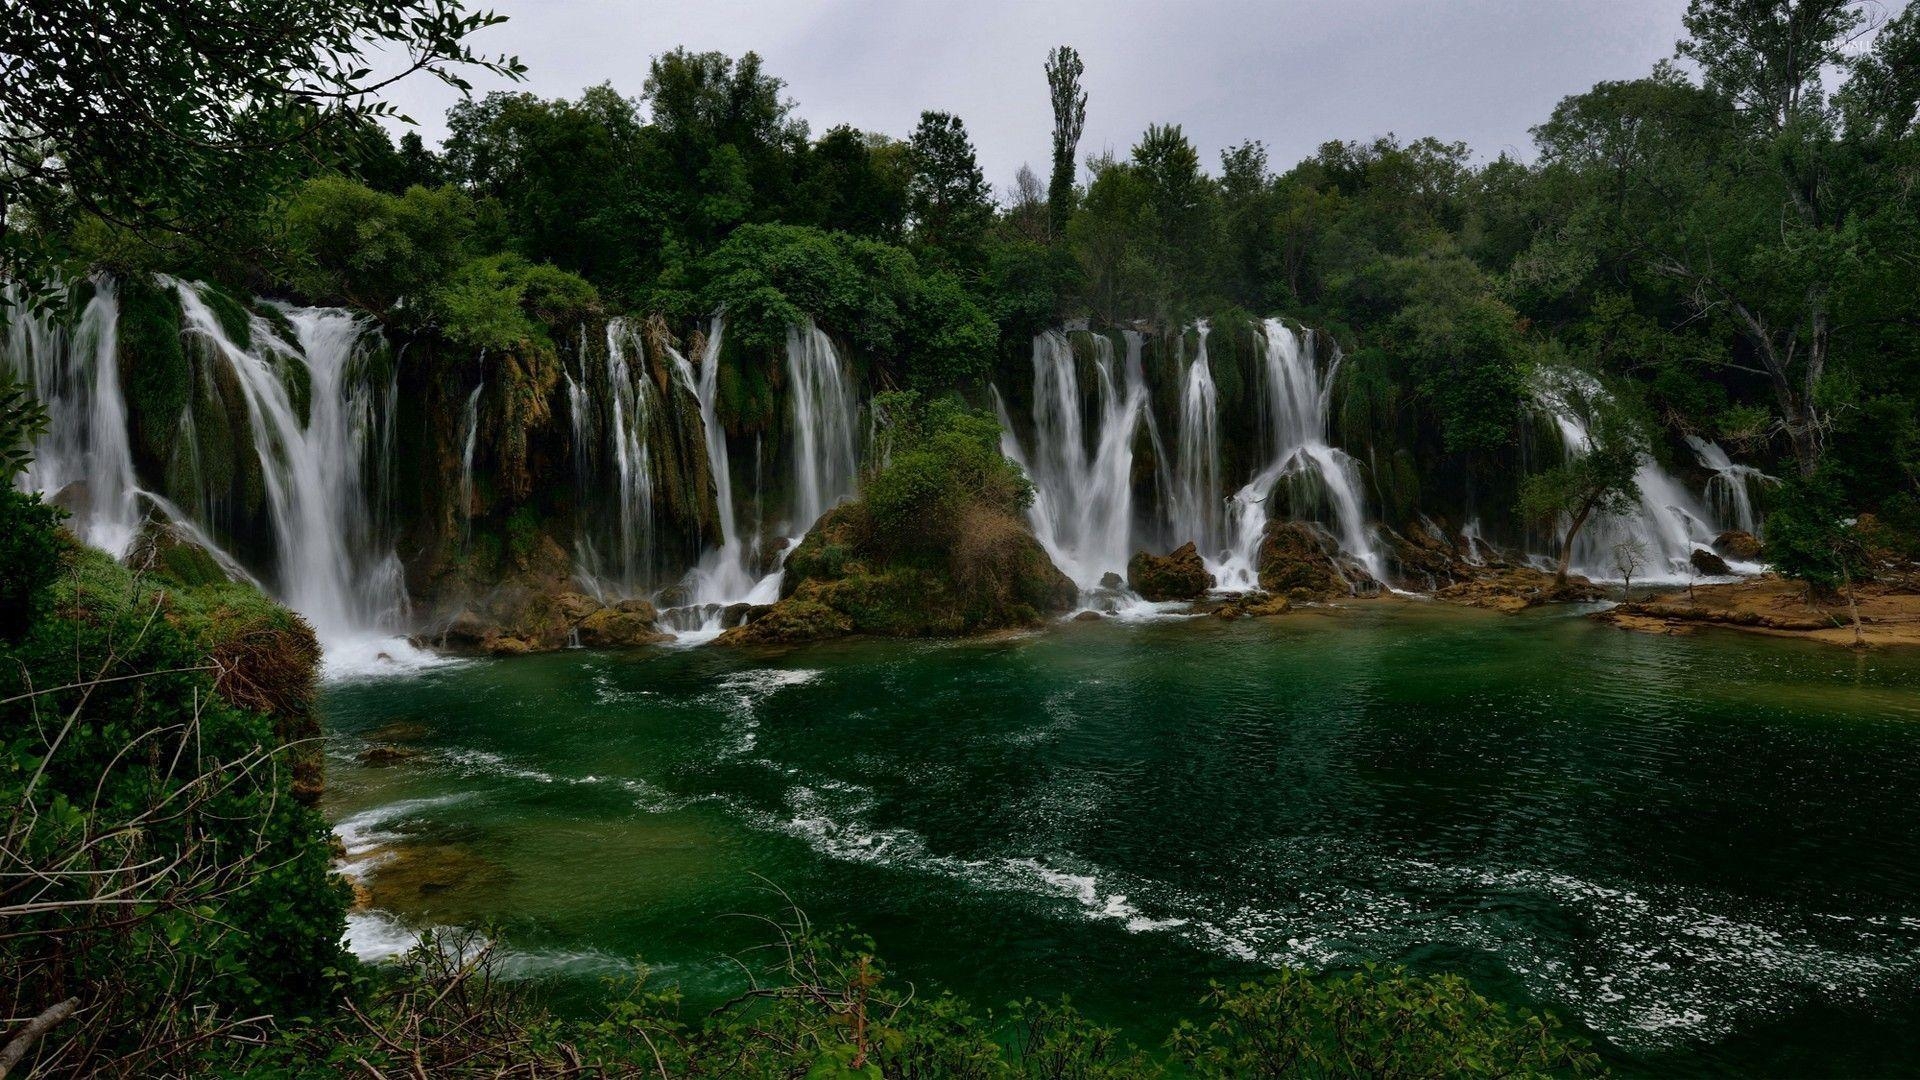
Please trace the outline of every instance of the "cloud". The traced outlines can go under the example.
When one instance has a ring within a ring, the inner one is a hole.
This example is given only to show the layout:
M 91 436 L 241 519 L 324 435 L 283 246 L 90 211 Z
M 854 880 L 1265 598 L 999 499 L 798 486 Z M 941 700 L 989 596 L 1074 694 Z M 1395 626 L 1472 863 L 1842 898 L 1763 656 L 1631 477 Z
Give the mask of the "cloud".
M 650 58 L 673 47 L 761 54 L 817 134 L 840 122 L 904 138 L 924 108 L 955 112 L 966 122 L 990 181 L 1004 188 L 1024 161 L 1044 174 L 1052 125 L 1042 64 L 1053 45 L 1072 44 L 1084 57 L 1090 102 L 1082 153 L 1129 148 L 1149 122 L 1181 123 L 1211 165 L 1222 148 L 1250 138 L 1264 141 L 1281 169 L 1332 139 L 1367 139 L 1387 133 L 1464 141 L 1484 160 L 1502 152 L 1531 156 L 1530 127 L 1542 121 L 1557 101 L 1598 81 L 1644 75 L 1681 34 L 1681 0 L 1344 0 L 1144 0 L 1123 4 L 1070 0 L 843 0 L 834 3 L 626 0 L 493 0 L 510 21 L 475 38 L 480 51 L 517 53 L 532 69 L 523 88 L 545 96 L 571 96 L 602 81 L 638 97 Z M 443 114 L 457 94 L 429 78 L 413 77 L 389 95 L 433 143 L 444 135 Z M 477 92 L 508 86 L 503 80 L 477 79 Z

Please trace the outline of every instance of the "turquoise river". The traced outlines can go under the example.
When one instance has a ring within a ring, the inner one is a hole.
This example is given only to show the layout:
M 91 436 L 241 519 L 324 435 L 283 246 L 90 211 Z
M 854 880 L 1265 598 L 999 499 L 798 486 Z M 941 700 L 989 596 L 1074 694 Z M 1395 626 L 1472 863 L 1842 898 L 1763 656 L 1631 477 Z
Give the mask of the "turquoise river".
M 767 940 L 763 925 L 730 915 L 778 913 L 781 889 L 817 923 L 857 925 L 915 987 L 951 989 L 983 1007 L 1058 993 L 1152 1047 L 1208 986 L 1282 964 L 1328 971 L 1376 960 L 1465 975 L 1488 996 L 1556 1011 L 1628 1075 L 1882 1074 L 1913 1069 L 1920 1046 L 1920 656 L 1733 635 L 1641 637 L 1563 611 L 1511 618 L 1401 604 L 1256 624 L 1197 620 L 1063 625 L 1043 633 L 963 643 L 854 642 L 759 654 L 705 646 L 454 663 L 406 676 L 330 683 L 323 698 L 330 753 L 327 808 L 372 899 L 349 933 L 363 955 L 383 954 L 426 925 L 488 926 L 510 945 L 512 969 L 578 1001 L 639 959 L 700 1002 L 736 988 L 735 955 Z

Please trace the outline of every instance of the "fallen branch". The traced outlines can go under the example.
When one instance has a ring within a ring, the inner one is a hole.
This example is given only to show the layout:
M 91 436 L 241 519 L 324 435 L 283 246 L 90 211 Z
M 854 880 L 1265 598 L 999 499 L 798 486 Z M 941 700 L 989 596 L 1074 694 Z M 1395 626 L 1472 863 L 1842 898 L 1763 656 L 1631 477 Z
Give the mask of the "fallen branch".
M 35 1017 L 0 1050 L 0 1080 L 4 1080 L 8 1074 L 25 1056 L 36 1042 L 50 1030 L 72 1015 L 80 1006 L 80 998 L 71 997 L 48 1008 Z

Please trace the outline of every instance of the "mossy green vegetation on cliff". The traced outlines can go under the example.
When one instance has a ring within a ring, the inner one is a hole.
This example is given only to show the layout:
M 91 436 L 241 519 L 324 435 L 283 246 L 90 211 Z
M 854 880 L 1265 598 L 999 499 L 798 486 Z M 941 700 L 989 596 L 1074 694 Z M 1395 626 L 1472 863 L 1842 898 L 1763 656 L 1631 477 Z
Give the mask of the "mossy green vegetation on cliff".
M 948 397 L 925 402 L 912 390 L 879 395 L 872 403 L 877 427 L 860 497 L 828 511 L 787 559 L 781 602 L 722 639 L 734 643 L 790 642 L 859 633 L 901 637 L 948 636 L 1032 625 L 1071 609 L 1078 591 L 1055 566 L 1020 515 L 1033 496 L 1022 470 L 1000 453 L 998 422 Z
M 293 754 L 289 743 L 313 736 L 312 689 L 318 650 L 303 623 L 247 588 L 222 584 L 191 586 L 139 574 L 54 535 L 55 512 L 9 487 L 0 493 L 0 533 L 33 541 L 1 570 L 27 618 L 0 632 L 0 715 L 6 734 L 0 765 L 0 797 L 10 808 L 4 845 L 9 863 L 0 898 L 9 933 L 0 938 L 8 1016 L 30 1017 L 72 995 L 82 1003 L 78 1019 L 48 1035 L 39 1052 L 74 1073 L 152 1068 L 201 1031 L 200 1009 L 218 1016 L 297 1015 L 328 1007 L 339 990 L 346 889 L 330 871 L 329 830 L 298 794 L 315 795 L 317 753 Z

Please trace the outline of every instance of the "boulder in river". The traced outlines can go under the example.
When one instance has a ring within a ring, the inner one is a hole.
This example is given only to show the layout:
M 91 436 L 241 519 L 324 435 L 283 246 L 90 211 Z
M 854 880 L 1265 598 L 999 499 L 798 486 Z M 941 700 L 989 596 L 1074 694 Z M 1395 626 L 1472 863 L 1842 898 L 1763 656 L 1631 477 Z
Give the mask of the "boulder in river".
M 1196 600 L 1215 585 L 1215 579 L 1207 570 L 1197 552 L 1196 543 L 1188 542 L 1165 556 L 1156 556 L 1144 551 L 1135 554 L 1128 564 L 1127 585 L 1148 601 Z
M 1717 535 L 1712 543 L 1713 551 L 1725 558 L 1751 562 L 1761 560 L 1763 552 L 1762 542 L 1752 534 L 1741 530 L 1730 530 Z
M 1694 570 L 1701 575 L 1712 577 L 1732 576 L 1733 572 L 1725 560 L 1707 548 L 1695 547 L 1691 553 L 1689 561 Z
M 1299 599 L 1320 600 L 1360 595 L 1376 595 L 1381 586 L 1357 560 L 1343 552 L 1331 534 L 1323 527 L 1311 522 L 1273 521 L 1267 524 L 1258 552 L 1257 563 L 1260 586 L 1266 591 Z

